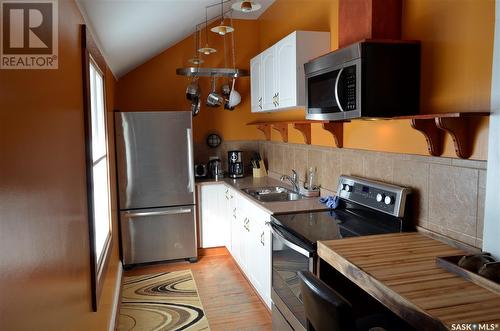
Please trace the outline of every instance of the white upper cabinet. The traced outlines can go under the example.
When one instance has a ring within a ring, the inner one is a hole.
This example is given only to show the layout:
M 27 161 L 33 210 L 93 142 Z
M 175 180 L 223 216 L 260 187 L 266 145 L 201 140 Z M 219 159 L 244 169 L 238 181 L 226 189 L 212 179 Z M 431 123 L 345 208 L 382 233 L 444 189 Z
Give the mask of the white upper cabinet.
M 330 32 L 295 31 L 281 40 L 277 43 L 252 59 L 250 64 L 251 86 L 251 108 L 252 112 L 269 112 L 289 109 L 295 107 L 306 107 L 305 92 L 305 87 L 304 64 L 312 59 L 324 54 L 330 51 Z
M 276 83 L 276 53 L 274 48 L 270 48 L 261 54 L 261 67 L 260 82 L 262 98 L 262 106 L 263 110 L 270 109 L 275 107 Z
M 261 62 L 261 55 L 259 55 L 252 59 L 250 65 L 250 69 L 251 89 L 252 93 L 251 94 L 251 102 L 252 112 L 258 112 L 262 110 L 262 87 L 260 82 Z M 252 92 L 255 91 L 255 93 Z
M 294 33 L 283 39 L 275 45 L 276 57 L 276 102 L 277 108 L 286 108 L 296 106 L 298 105 L 297 94 L 297 70 L 301 69 L 297 67 L 296 50 L 296 34 Z

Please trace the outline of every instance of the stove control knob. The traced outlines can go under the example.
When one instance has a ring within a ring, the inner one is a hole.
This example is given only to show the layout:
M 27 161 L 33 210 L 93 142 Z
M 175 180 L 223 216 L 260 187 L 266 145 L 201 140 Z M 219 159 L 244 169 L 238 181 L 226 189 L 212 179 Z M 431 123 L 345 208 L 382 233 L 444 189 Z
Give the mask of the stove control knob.
M 347 192 L 351 192 L 352 190 L 352 186 L 348 184 L 345 184 L 344 186 L 344 190 Z
M 377 202 L 381 202 L 384 201 L 385 195 L 380 193 L 379 192 L 376 196 L 376 200 Z
M 394 200 L 395 199 L 391 196 L 386 196 L 384 200 L 384 202 L 386 205 L 390 205 L 393 204 Z

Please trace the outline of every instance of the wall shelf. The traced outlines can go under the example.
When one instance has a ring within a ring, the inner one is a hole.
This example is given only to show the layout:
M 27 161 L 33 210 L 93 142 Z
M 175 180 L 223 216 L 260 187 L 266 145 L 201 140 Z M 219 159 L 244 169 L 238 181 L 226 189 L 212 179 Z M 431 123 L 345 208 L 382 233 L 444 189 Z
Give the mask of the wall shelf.
M 420 132 L 426 139 L 429 154 L 433 156 L 441 156 L 444 151 L 444 138 L 446 134 L 450 135 L 453 141 L 457 157 L 464 159 L 468 158 L 472 155 L 474 143 L 472 139 L 477 133 L 481 119 L 490 115 L 490 112 L 451 112 L 449 113 L 427 114 L 408 116 L 393 117 L 394 120 L 410 120 L 412 128 Z M 246 124 L 255 126 L 264 133 L 266 140 L 271 140 L 271 129 L 277 130 L 280 134 L 283 142 L 288 142 L 288 126 L 290 123 L 293 127 L 301 132 L 306 144 L 311 144 L 311 124 L 322 123 L 322 128 L 332 134 L 336 147 L 343 148 L 343 131 L 344 123 L 350 121 L 325 121 L 291 120 L 289 121 L 277 121 L 253 122 Z
M 456 112 L 452 113 L 426 114 L 396 117 L 393 119 L 407 119 L 411 120 L 411 127 L 423 134 L 426 140 L 429 154 L 435 156 L 440 156 L 443 152 L 443 147 L 444 136 L 446 133 L 450 134 L 454 144 L 456 155 L 460 158 L 466 159 L 472 155 L 473 143 L 472 138 L 477 132 L 479 121 L 482 117 L 490 116 L 490 112 Z
M 316 121 L 300 120 L 292 121 L 277 121 L 255 122 L 248 123 L 247 125 L 252 125 L 264 133 L 266 140 L 271 140 L 271 129 L 277 130 L 280 133 L 282 142 L 288 142 L 288 126 L 289 124 L 293 125 L 293 128 L 300 131 L 306 144 L 311 144 L 311 124 L 322 124 L 323 129 L 331 133 L 334 139 L 335 145 L 339 148 L 343 147 L 343 122 Z

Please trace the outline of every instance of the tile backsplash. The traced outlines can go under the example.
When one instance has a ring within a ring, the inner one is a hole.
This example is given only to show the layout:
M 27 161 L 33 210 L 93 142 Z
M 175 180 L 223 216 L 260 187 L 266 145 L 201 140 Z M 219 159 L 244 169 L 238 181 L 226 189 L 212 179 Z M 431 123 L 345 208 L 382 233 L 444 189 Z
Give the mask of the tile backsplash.
M 254 151 L 259 151 L 266 163 L 272 177 L 291 173 L 292 168 L 298 172 L 301 181 L 305 179 L 306 170 L 310 167 L 316 167 L 318 171 L 318 181 L 322 187 L 322 195 L 335 194 L 338 178 L 341 174 L 354 175 L 413 188 L 414 220 L 418 226 L 478 248 L 482 247 L 483 216 L 486 180 L 486 161 L 480 161 L 391 153 L 336 148 L 297 144 L 292 144 L 270 141 L 229 141 L 221 144 L 218 148 L 209 150 L 203 145 L 195 145 L 195 162 L 206 162 L 209 155 L 217 155 L 222 159 L 225 169 L 227 164 L 227 150 L 238 149 L 245 151 L 248 161 Z

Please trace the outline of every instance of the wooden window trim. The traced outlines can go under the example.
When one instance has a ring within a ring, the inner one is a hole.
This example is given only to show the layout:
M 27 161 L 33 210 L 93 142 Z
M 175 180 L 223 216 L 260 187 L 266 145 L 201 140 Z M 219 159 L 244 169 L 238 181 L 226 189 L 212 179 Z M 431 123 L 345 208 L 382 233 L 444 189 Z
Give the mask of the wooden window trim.
M 98 266 L 95 251 L 95 239 L 93 193 L 93 175 L 92 171 L 93 167 L 92 144 L 91 96 L 90 81 L 90 62 L 102 73 L 103 79 L 103 97 L 105 115 L 104 117 L 106 132 L 106 144 L 108 147 L 108 142 L 106 98 L 106 63 L 95 42 L 86 26 L 82 25 L 81 29 L 82 41 L 82 63 L 84 118 L 85 136 L 86 172 L 88 220 L 89 228 L 89 246 L 91 275 L 92 307 L 93 311 L 97 311 L 99 299 L 102 291 L 105 276 L 107 271 L 114 239 L 113 228 L 112 223 L 110 226 L 110 234 L 105 243 L 101 256 L 102 261 Z M 106 154 L 109 169 L 109 149 Z M 110 204 L 110 213 L 112 209 Z

